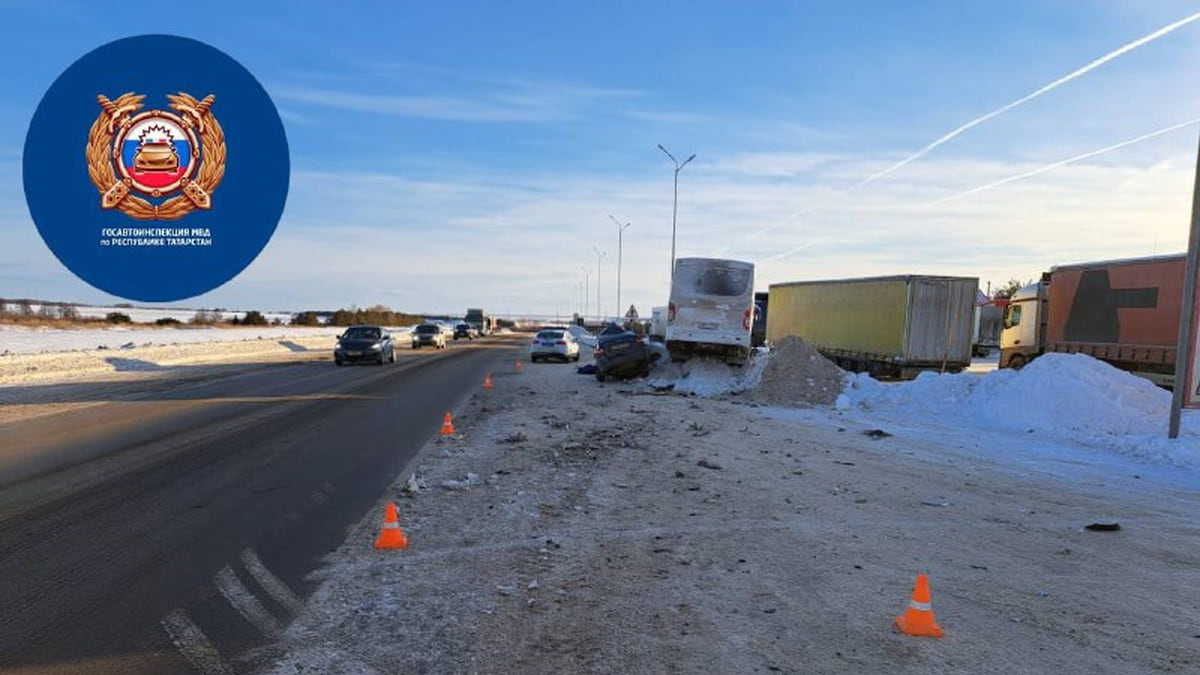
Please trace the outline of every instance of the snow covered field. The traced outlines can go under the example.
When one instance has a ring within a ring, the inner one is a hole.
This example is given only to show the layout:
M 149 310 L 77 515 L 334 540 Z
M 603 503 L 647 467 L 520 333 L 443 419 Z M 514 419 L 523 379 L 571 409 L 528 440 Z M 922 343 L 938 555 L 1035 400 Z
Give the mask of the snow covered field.
M 126 307 L 104 306 L 74 305 L 74 309 L 80 318 L 105 318 L 109 313 L 118 312 L 129 316 L 134 323 L 151 324 L 161 318 L 172 318 L 184 323 L 189 322 L 196 314 L 198 310 L 183 308 Z M 236 317 L 240 319 L 245 315 L 246 311 L 207 311 L 219 320 L 226 321 Z M 292 312 L 269 312 L 263 311 L 263 315 L 269 321 L 279 320 L 285 323 L 291 320 Z M 3 305 L 10 313 L 19 311 L 19 305 L 9 302 Z M 41 310 L 41 305 L 31 303 L 31 308 L 35 313 Z
M 169 378 L 177 368 L 220 364 L 266 362 L 312 358 L 317 355 L 330 355 L 340 327 L 297 327 L 279 326 L 212 328 L 157 328 L 59 329 L 0 326 L 0 402 L 20 402 L 20 385 L 49 383 L 101 378 L 135 379 L 139 377 Z M 392 328 L 393 335 L 404 336 L 409 328 Z M 407 346 L 402 337 L 398 337 L 399 347 Z
M 342 331 L 339 327 L 255 326 L 251 327 L 194 327 L 156 328 L 117 326 L 108 328 L 65 329 L 43 328 L 29 328 L 20 326 L 0 325 L 0 355 L 104 349 L 130 348 L 125 345 L 139 346 L 234 342 L 255 339 L 290 339 L 335 336 Z M 393 332 L 404 333 L 408 328 L 392 328 Z

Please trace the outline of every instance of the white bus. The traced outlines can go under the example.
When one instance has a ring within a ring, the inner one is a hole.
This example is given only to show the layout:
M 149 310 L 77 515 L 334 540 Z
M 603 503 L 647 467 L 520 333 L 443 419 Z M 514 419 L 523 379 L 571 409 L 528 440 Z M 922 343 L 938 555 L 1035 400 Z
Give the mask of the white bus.
M 754 278 L 754 264 L 742 261 L 708 258 L 678 258 L 675 264 L 675 270 L 667 312 L 666 343 L 674 361 L 683 361 L 695 354 L 713 354 L 731 364 L 740 365 L 745 363 L 751 350 L 751 326 L 753 318 Z

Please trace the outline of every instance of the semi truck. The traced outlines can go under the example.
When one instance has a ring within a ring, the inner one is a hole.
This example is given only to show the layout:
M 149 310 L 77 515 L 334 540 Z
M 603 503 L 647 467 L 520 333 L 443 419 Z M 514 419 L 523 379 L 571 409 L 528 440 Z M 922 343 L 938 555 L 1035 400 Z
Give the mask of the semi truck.
M 479 335 L 484 336 L 492 334 L 496 328 L 496 318 L 488 314 L 481 308 L 468 308 L 464 317 L 464 321 L 472 326 L 476 330 Z
M 1003 315 L 1008 303 L 1007 299 L 994 299 L 981 292 L 977 292 L 977 296 L 974 319 L 974 343 L 973 352 L 975 356 L 986 357 L 995 349 L 999 349 L 1003 323 Z
M 898 275 L 894 276 L 782 283 L 769 286 L 766 334 L 768 342 L 776 343 L 788 336 L 798 337 L 845 369 L 880 376 L 910 379 L 923 370 L 960 371 L 968 366 L 972 357 L 975 302 L 978 278 L 922 275 Z
M 710 258 L 680 258 L 676 260 L 667 310 L 666 345 L 673 361 L 685 361 L 693 356 L 705 354 L 715 356 L 732 365 L 742 365 L 748 360 L 751 349 L 751 324 L 753 312 L 754 264 L 744 261 Z
M 1005 313 L 999 367 L 1018 369 L 1045 352 L 1083 353 L 1169 388 L 1173 386 L 1179 323 L 1181 314 L 1186 255 L 1171 255 L 1092 262 L 1053 267 L 1036 282 L 1015 292 Z

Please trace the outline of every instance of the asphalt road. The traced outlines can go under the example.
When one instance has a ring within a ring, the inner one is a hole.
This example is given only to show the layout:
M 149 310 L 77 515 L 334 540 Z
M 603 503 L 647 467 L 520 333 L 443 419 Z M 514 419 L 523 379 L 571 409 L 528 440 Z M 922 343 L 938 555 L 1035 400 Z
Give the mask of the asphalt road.
M 487 371 L 511 366 L 518 353 L 504 343 L 456 347 L 436 354 L 406 354 L 396 365 L 335 368 L 329 360 L 243 369 L 151 386 L 131 394 L 126 383 L 110 397 L 87 390 L 98 405 L 0 426 L 0 446 L 9 460 L 0 467 L 0 673 L 129 673 L 244 672 L 255 666 L 255 650 L 271 643 L 316 584 L 305 578 L 371 508 L 441 422 L 441 416 L 478 387 Z M 64 402 L 73 401 L 70 386 L 55 392 Z

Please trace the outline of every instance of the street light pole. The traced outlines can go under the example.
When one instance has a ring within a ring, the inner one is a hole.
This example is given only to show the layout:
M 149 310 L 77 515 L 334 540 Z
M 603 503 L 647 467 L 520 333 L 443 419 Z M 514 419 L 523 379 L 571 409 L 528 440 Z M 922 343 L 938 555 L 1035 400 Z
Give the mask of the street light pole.
M 618 315 L 620 315 L 621 301 L 621 284 L 622 262 L 623 238 L 623 232 L 632 224 L 628 221 L 623 225 L 610 213 L 609 217 L 618 227 L 618 260 L 617 275 L 616 298 L 616 307 Z
M 673 202 L 672 221 L 671 256 L 671 271 L 670 278 L 672 287 L 674 277 L 676 254 L 676 227 L 678 195 L 678 176 L 683 167 L 692 161 L 696 156 L 693 152 L 684 162 L 680 163 L 662 144 L 658 144 L 658 148 L 664 152 L 671 160 L 675 164 L 674 175 Z
M 590 271 L 583 266 L 580 266 L 581 271 L 583 271 L 585 275 L 584 294 L 584 312 L 583 317 L 586 324 L 589 306 L 588 303 L 589 291 Z
M 601 260 L 606 254 L 593 245 L 593 249 L 597 256 L 597 312 L 600 323 L 603 324 L 603 314 L 601 306 L 601 289 L 602 285 L 601 268 Z

